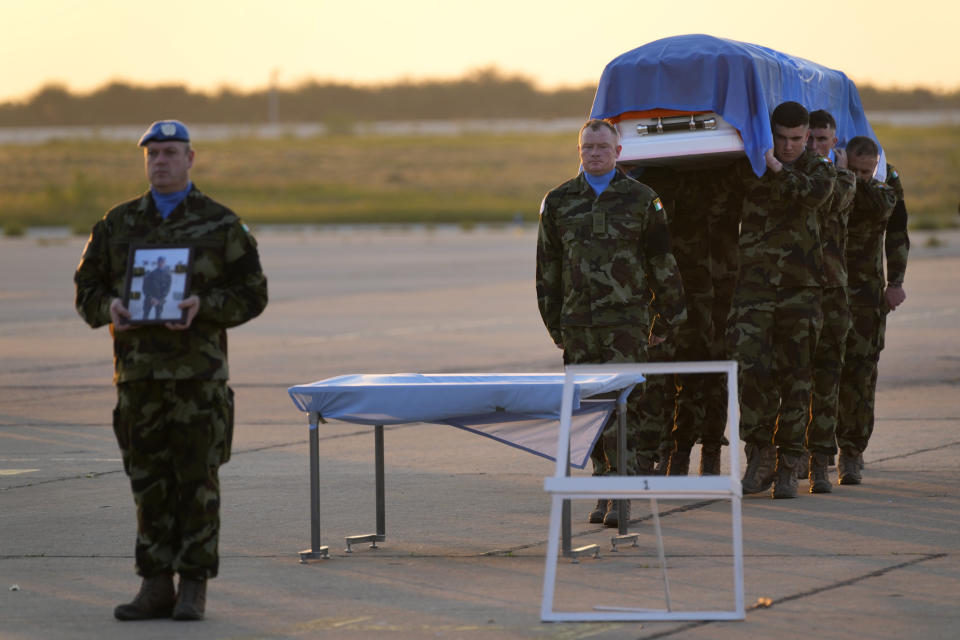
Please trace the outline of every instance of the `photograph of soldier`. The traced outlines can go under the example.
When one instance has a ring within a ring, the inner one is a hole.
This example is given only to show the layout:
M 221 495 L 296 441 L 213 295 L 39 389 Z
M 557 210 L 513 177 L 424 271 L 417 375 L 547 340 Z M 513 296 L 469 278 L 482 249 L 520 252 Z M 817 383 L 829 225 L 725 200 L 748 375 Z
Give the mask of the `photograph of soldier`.
M 906 230 L 906 213 L 898 173 L 888 165 L 888 178 L 886 184 L 874 178 L 879 160 L 879 148 L 871 138 L 855 136 L 846 147 L 848 167 L 856 174 L 856 191 L 849 219 L 847 251 L 848 291 L 852 321 L 846 344 L 846 355 L 840 381 L 838 419 L 836 437 L 839 454 L 837 462 L 840 485 L 856 485 L 862 482 L 863 454 L 874 428 L 875 397 L 879 356 L 884 346 L 887 313 L 897 308 L 906 298 L 903 287 L 909 241 Z M 887 274 L 884 274 L 884 252 L 887 256 Z
M 143 319 L 149 319 L 152 310 L 155 314 L 156 319 L 163 317 L 163 308 L 171 289 L 172 278 L 164 256 L 158 256 L 155 268 L 147 272 L 144 278 L 142 289 L 144 300 Z
M 856 186 L 855 174 L 847 169 L 847 160 L 845 150 L 837 148 L 836 122 L 832 115 L 823 109 L 810 113 L 810 135 L 807 147 L 820 156 L 833 159 L 837 174 L 833 193 L 820 209 L 820 226 L 825 280 L 822 301 L 823 322 L 814 358 L 810 417 L 806 431 L 805 446 L 809 454 L 806 461 L 801 459 L 797 477 L 809 479 L 809 492 L 814 493 L 829 493 L 833 490 L 827 469 L 837 453 L 836 440 L 837 407 L 840 378 L 843 366 L 846 341 L 851 319 L 846 289 L 847 281 L 846 254 L 847 226 Z
M 164 618 L 196 620 L 204 618 L 208 580 L 219 575 L 220 493 L 219 467 L 230 459 L 233 425 L 233 392 L 228 385 L 227 330 L 260 315 L 267 303 L 267 283 L 261 267 L 256 242 L 246 225 L 229 209 L 200 191 L 189 179 L 195 155 L 187 128 L 177 120 L 155 121 L 140 138 L 150 190 L 111 209 L 94 226 L 74 276 L 77 312 L 91 328 L 111 325 L 117 402 L 113 411 L 113 427 L 136 510 L 135 571 L 143 580 L 134 599 L 113 609 L 117 620 Z M 162 323 L 139 324 L 123 301 L 130 247 L 140 243 L 194 247 L 190 295 L 176 305 L 184 317 Z
M 162 324 L 168 322 L 182 322 L 186 319 L 185 312 L 178 304 L 189 296 L 190 268 L 192 261 L 192 248 L 188 246 L 156 245 L 139 243 L 131 245 L 127 276 L 127 288 L 124 293 L 123 303 L 132 316 L 130 322 L 138 324 Z
M 799 102 L 783 102 L 774 109 L 771 119 L 774 146 L 765 153 L 766 171 L 759 178 L 745 159 L 736 165 L 731 174 L 731 189 L 739 188 L 743 195 L 740 212 L 739 269 L 728 325 L 729 351 L 738 363 L 741 420 L 740 435 L 746 446 L 747 468 L 742 481 L 743 494 L 760 493 L 773 484 L 772 498 L 792 498 L 797 496 L 797 467 L 802 454 L 811 394 L 814 352 L 822 320 L 821 299 L 824 275 L 818 211 L 833 193 L 837 173 L 831 162 L 806 148 L 809 131 L 809 113 Z
M 664 206 L 653 189 L 628 177 L 615 166 L 621 150 L 618 129 L 606 120 L 590 120 L 580 129 L 578 149 L 582 172 L 550 191 L 541 202 L 536 261 L 536 289 L 540 313 L 550 337 L 563 352 L 564 363 L 646 362 L 649 345 L 675 339 L 677 330 L 686 319 L 682 279 L 672 251 Z M 652 475 L 660 437 L 660 429 L 643 420 L 641 394 L 636 391 L 628 399 L 626 469 L 617 469 L 615 453 L 615 420 L 611 418 L 591 456 L 594 474 Z M 625 513 L 617 512 L 616 501 L 600 499 L 588 520 L 613 528 L 629 520 L 629 501 L 625 501 Z

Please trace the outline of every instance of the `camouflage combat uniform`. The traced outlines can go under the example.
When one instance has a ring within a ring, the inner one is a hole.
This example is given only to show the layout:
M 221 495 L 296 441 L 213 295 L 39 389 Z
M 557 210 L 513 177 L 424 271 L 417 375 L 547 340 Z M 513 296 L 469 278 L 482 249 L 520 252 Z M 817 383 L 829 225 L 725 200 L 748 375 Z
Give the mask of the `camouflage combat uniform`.
M 711 238 L 710 221 L 705 204 L 712 195 L 711 171 L 706 170 L 678 171 L 662 168 L 647 168 L 639 177 L 664 199 L 673 251 L 683 282 L 688 320 L 679 327 L 675 340 L 651 347 L 649 351 L 650 361 L 702 361 L 712 359 L 714 331 L 713 317 L 714 291 L 711 273 Z M 713 376 L 706 374 L 650 376 L 645 386 L 645 400 L 650 415 L 661 427 L 661 451 L 677 451 L 687 455 L 699 436 L 706 417 L 709 384 Z
M 730 196 L 723 190 L 722 169 L 706 169 L 684 173 L 684 186 L 677 203 L 684 216 L 684 244 L 676 250 L 684 279 L 689 319 L 678 335 L 678 360 L 697 361 L 726 359 L 724 343 L 724 331 L 736 276 L 738 230 L 736 224 L 736 214 L 731 215 Z M 674 439 L 678 451 L 688 451 L 696 441 L 700 440 L 705 450 L 719 450 L 721 445 L 727 444 L 724 434 L 726 422 L 726 393 L 725 376 L 721 374 L 694 374 L 682 377 Z
M 904 200 L 904 193 L 899 174 L 892 165 L 887 164 L 887 175 L 886 184 L 893 189 L 898 199 L 887 225 L 884 243 L 886 260 L 887 282 L 892 285 L 903 285 L 910 244 L 907 228 L 908 224 L 908 216 Z
M 111 323 L 109 303 L 123 294 L 129 247 L 134 244 L 193 246 L 193 262 L 189 293 L 200 297 L 200 308 L 189 329 L 174 332 L 159 324 L 112 332 L 118 401 L 114 414 L 114 429 L 137 508 L 138 530 L 135 552 L 138 573 L 146 578 L 176 571 L 189 580 L 213 577 L 218 573 L 219 497 L 218 467 L 229 459 L 233 425 L 233 394 L 227 385 L 228 374 L 226 329 L 243 323 L 260 314 L 267 304 L 267 288 L 254 239 L 237 215 L 194 188 L 165 220 L 161 217 L 150 193 L 112 208 L 94 227 L 75 275 L 77 311 L 94 328 Z
M 852 326 L 846 342 L 846 357 L 840 383 L 838 420 L 836 438 L 838 447 L 855 455 L 862 454 L 872 433 L 874 424 L 874 405 L 879 355 L 884 345 L 885 326 L 888 309 L 884 296 L 885 282 L 902 283 L 909 244 L 906 235 L 906 211 L 902 210 L 903 220 L 891 223 L 892 215 L 902 200 L 902 190 L 875 180 L 867 181 L 857 180 L 857 190 L 849 220 L 847 253 L 848 289 L 852 318 Z M 884 277 L 883 257 L 885 244 L 892 249 L 892 260 L 888 258 L 888 281 Z M 896 173 L 892 172 L 893 183 L 900 186 Z M 893 240 L 883 238 L 893 230 Z
M 838 390 L 844 361 L 845 345 L 851 322 L 851 315 L 846 292 L 847 278 L 846 259 L 847 227 L 856 187 L 856 177 L 851 171 L 837 168 L 837 179 L 831 199 L 823 206 L 820 223 L 825 283 L 822 301 L 823 323 L 816 349 L 813 366 L 813 384 L 810 417 L 807 427 L 805 447 L 812 452 L 833 455 L 837 453 L 835 440 L 837 416 Z
M 837 172 L 829 161 L 809 151 L 805 151 L 798 159 L 778 173 L 767 170 L 761 179 L 755 175 L 747 162 L 738 163 L 733 173 L 744 192 L 739 245 L 739 273 L 728 325 L 729 346 L 739 365 L 741 437 L 747 444 L 763 447 L 774 443 L 782 455 L 799 456 L 808 419 L 814 351 L 821 323 L 821 295 L 823 283 L 823 261 L 817 212 L 833 191 Z
M 711 312 L 714 329 L 710 359 L 719 360 L 735 359 L 726 341 L 727 328 L 739 266 L 739 221 L 742 204 L 742 192 L 740 188 L 732 188 L 727 176 L 733 168 L 728 167 L 715 170 L 710 185 L 711 192 L 704 196 L 710 231 L 711 278 L 714 292 L 714 297 Z M 713 384 L 707 386 L 706 411 L 700 430 L 700 439 L 705 449 L 714 448 L 729 444 L 724 436 L 727 414 L 727 387 L 725 375 L 715 375 Z
M 618 171 L 605 191 L 598 197 L 582 174 L 547 193 L 541 206 L 537 253 L 536 284 L 540 314 L 553 341 L 564 350 L 564 363 L 645 362 L 647 357 L 647 342 L 652 322 L 650 301 L 655 294 L 656 333 L 671 339 L 677 328 L 686 318 L 681 277 L 670 248 L 670 237 L 662 204 L 653 190 Z M 628 400 L 627 475 L 652 464 L 660 433 L 643 427 L 641 395 L 635 391 Z M 605 456 L 600 446 L 593 457 L 595 474 L 616 473 L 614 456 Z M 615 429 L 613 420 L 605 430 L 605 439 L 612 444 Z

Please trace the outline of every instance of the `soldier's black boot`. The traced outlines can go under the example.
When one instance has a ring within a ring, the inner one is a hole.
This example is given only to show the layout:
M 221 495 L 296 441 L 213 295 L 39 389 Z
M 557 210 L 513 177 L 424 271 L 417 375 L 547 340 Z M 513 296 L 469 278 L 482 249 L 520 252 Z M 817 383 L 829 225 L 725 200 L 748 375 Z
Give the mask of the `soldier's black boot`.
M 617 509 L 618 500 L 609 500 L 608 505 L 608 509 L 603 519 L 603 525 L 608 528 L 615 528 L 619 527 L 620 520 L 621 516 L 625 522 L 629 522 L 630 516 L 630 500 L 623 500 L 624 508 L 622 513 Z
M 699 475 L 703 476 L 710 475 L 720 475 L 721 471 L 721 445 L 703 445 L 701 448 L 701 455 L 699 471 Z
M 658 449 L 657 454 L 657 461 L 655 464 L 653 473 L 656 475 L 667 475 L 668 473 L 669 461 L 671 453 L 674 447 L 673 443 L 669 442 L 663 442 Z
M 774 479 L 777 456 L 776 446 L 771 443 L 762 445 L 750 443 L 745 446 L 747 458 L 747 467 L 742 480 L 742 494 L 748 494 L 759 493 L 769 488 Z
M 828 469 L 830 455 L 823 453 L 811 453 L 809 461 L 809 477 L 810 485 L 809 489 L 810 493 L 828 493 L 832 492 L 832 485 L 829 478 Z
M 798 490 L 797 468 L 799 464 L 801 456 L 781 453 L 777 458 L 776 473 L 773 486 L 772 497 L 778 499 L 796 498 Z
M 599 498 L 595 507 L 590 513 L 588 519 L 589 523 L 594 524 L 598 524 L 604 522 L 604 517 L 607 511 L 608 499 L 603 498 Z
M 116 619 L 125 621 L 136 620 L 143 620 L 170 617 L 173 610 L 176 599 L 172 574 L 161 574 L 161 575 L 143 578 L 139 592 L 130 603 L 118 605 L 115 609 L 114 614 Z
M 688 475 L 689 471 L 690 455 L 690 450 L 680 451 L 675 447 L 670 454 L 669 462 L 667 471 L 667 475 L 672 476 L 683 476 Z
M 797 479 L 805 479 L 808 477 L 810 469 L 810 452 L 806 449 L 804 449 L 800 456 L 799 462 L 797 466 Z
M 852 449 L 845 449 L 840 451 L 837 467 L 838 467 L 839 485 L 859 485 L 862 481 L 862 477 L 861 473 L 863 464 L 862 459 L 862 453 Z
M 621 519 L 625 522 L 629 522 L 630 516 L 630 500 L 623 500 L 624 508 L 623 514 L 618 512 L 616 499 L 608 501 L 608 509 L 603 521 L 604 526 L 609 528 L 618 527 Z M 654 459 L 645 455 L 638 455 L 636 459 L 636 475 L 641 476 L 656 475 Z
M 655 475 L 655 466 L 653 458 L 645 455 L 637 455 L 636 460 L 636 475 L 641 476 L 648 476 Z
M 207 579 L 189 579 L 181 576 L 178 595 L 172 615 L 173 619 L 183 621 L 204 619 Z

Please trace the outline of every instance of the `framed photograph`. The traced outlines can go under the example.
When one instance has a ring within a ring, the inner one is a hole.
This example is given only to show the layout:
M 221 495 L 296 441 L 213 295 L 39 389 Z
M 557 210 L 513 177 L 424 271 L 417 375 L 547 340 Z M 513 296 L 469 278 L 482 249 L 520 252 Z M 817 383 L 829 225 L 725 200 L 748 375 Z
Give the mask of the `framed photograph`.
M 191 246 L 177 245 L 131 245 L 129 253 L 123 302 L 131 314 L 130 325 L 178 323 L 186 322 L 186 311 L 179 308 L 179 303 L 188 296 L 193 252 Z

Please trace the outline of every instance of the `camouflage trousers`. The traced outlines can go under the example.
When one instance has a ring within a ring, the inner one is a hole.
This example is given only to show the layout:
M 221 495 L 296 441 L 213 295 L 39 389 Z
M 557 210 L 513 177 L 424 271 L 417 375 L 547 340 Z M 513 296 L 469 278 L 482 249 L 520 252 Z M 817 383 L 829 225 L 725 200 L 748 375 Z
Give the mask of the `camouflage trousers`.
M 673 425 L 672 438 L 679 451 L 688 451 L 698 439 L 722 440 L 724 421 L 720 422 L 721 430 L 719 435 L 704 433 L 710 396 L 719 376 L 715 374 L 685 374 L 676 376 L 677 380 L 676 418 Z M 714 295 L 712 291 L 702 294 L 691 292 L 686 296 L 688 319 L 679 329 L 677 337 L 676 361 L 703 361 L 713 359 L 714 322 L 713 317 Z
M 845 287 L 824 288 L 822 301 L 823 323 L 815 353 L 813 369 L 813 384 L 809 422 L 807 426 L 805 446 L 809 451 L 833 455 L 837 453 L 836 439 L 839 385 L 845 359 L 846 343 L 852 320 Z
M 793 455 L 802 453 L 804 436 L 808 420 L 812 383 L 812 368 L 816 344 L 822 320 L 821 309 L 821 287 L 768 288 L 747 286 L 737 287 L 731 309 L 728 333 L 729 347 L 739 365 L 738 373 L 741 417 L 740 435 L 743 442 L 755 444 L 775 444 L 781 452 Z
M 177 380 L 169 381 L 146 380 L 118 383 L 118 402 L 114 412 L 114 431 L 121 451 L 124 469 L 130 480 L 137 514 L 136 569 L 138 574 L 145 577 L 174 572 L 191 579 L 210 578 L 218 574 L 219 507 L 220 503 L 218 468 L 229 459 L 233 425 L 233 392 L 224 381 Z
M 730 444 L 724 436 L 727 419 L 727 384 L 725 374 L 712 376 L 713 380 L 706 388 L 706 410 L 700 430 L 700 441 L 707 446 L 717 446 Z M 710 353 L 711 359 L 720 360 L 735 359 L 728 346 L 726 334 L 736 280 L 735 276 L 714 279 L 714 296 L 712 308 L 713 336 Z
M 875 307 L 851 306 L 852 325 L 847 337 L 845 360 L 841 376 L 839 391 L 836 441 L 839 448 L 862 452 L 866 447 L 874 429 L 875 395 L 878 373 L 878 362 L 883 346 L 887 312 Z
M 713 376 L 706 374 L 664 374 L 649 376 L 644 386 L 644 419 L 651 422 L 650 429 L 659 429 L 661 446 L 671 450 L 675 444 L 680 451 L 688 451 L 700 436 L 706 414 L 709 385 Z M 687 293 L 686 300 L 688 319 L 678 330 L 675 339 L 648 347 L 649 362 L 697 361 L 711 359 L 713 328 L 712 313 L 713 297 L 712 293 L 699 294 Z
M 641 418 L 644 428 L 659 433 L 658 448 L 672 449 L 679 389 L 678 377 L 674 374 L 647 375 L 642 390 L 643 404 Z M 648 362 L 671 362 L 676 360 L 677 343 L 675 339 L 669 339 L 657 345 L 648 345 Z
M 625 326 L 591 327 L 566 326 L 562 331 L 563 348 L 565 364 L 585 364 L 646 362 L 649 330 L 645 327 Z M 643 385 L 639 385 L 627 398 L 626 433 L 626 469 L 624 475 L 637 475 L 637 456 L 643 456 L 653 463 L 660 436 L 659 429 L 651 428 L 652 422 L 646 416 L 643 400 Z M 591 453 L 594 475 L 616 475 L 618 471 L 616 461 L 616 413 L 608 421 L 599 440 Z

